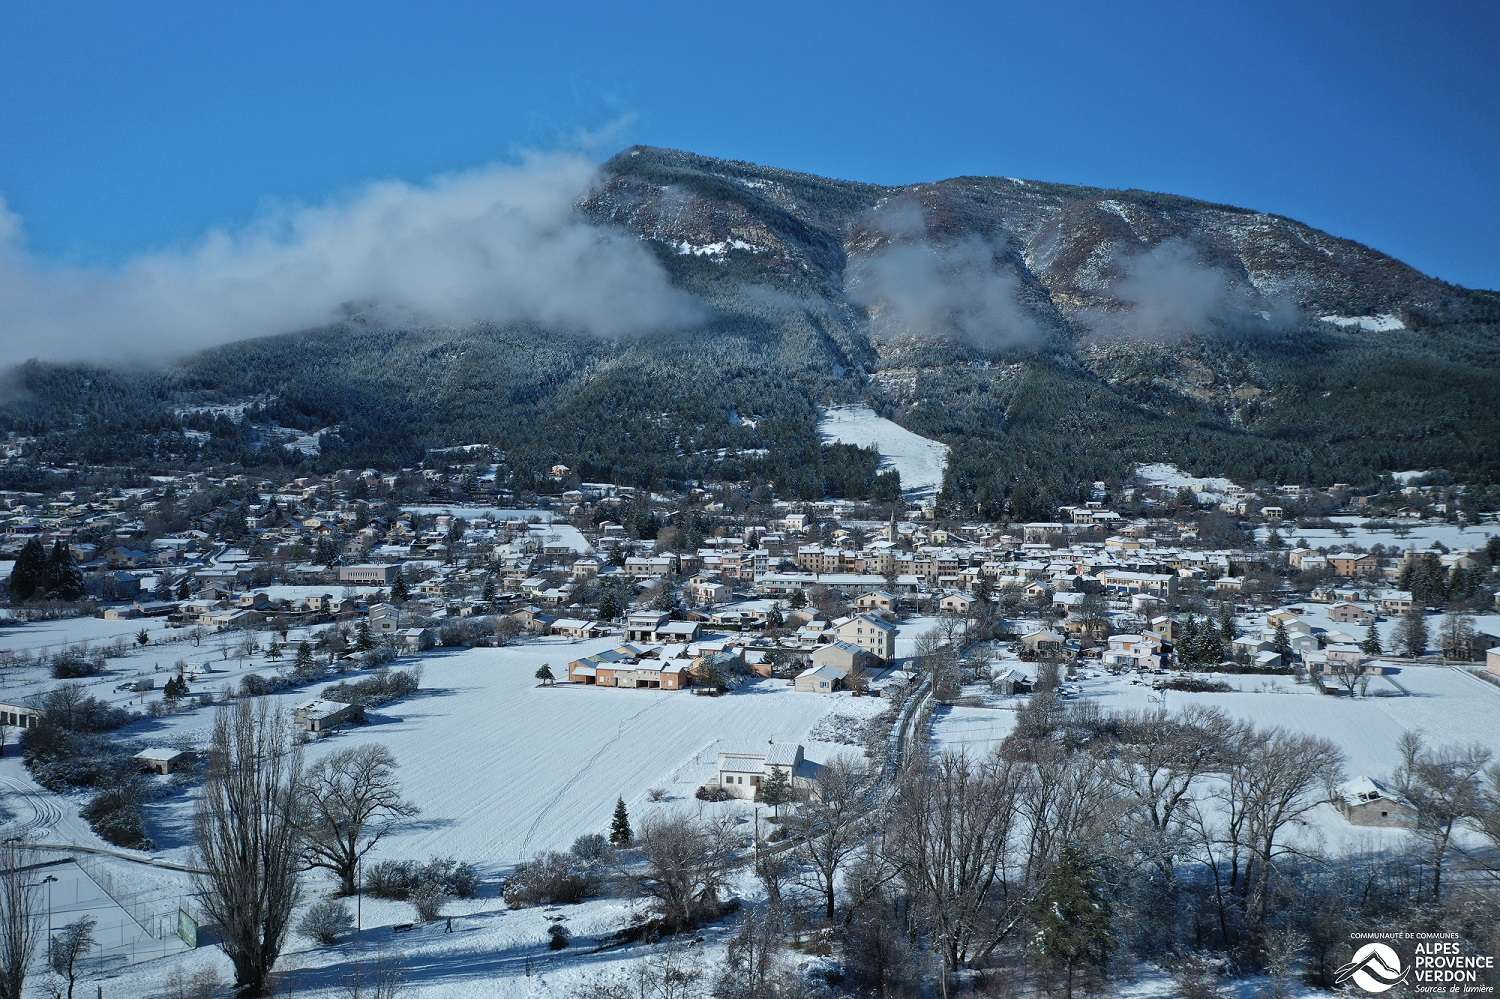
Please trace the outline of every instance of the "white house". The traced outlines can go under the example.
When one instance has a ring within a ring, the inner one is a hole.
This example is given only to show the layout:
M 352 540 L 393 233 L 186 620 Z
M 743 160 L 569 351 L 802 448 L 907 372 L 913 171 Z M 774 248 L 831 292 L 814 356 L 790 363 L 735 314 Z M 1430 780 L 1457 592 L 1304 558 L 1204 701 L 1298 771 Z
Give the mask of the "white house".
M 779 770 L 787 774 L 794 792 L 804 789 L 808 783 L 807 775 L 801 772 L 804 768 L 803 749 L 800 744 L 772 742 L 763 749 L 746 751 L 721 752 L 718 757 L 713 783 L 735 797 L 754 800 L 758 795 L 762 785 L 773 771 Z

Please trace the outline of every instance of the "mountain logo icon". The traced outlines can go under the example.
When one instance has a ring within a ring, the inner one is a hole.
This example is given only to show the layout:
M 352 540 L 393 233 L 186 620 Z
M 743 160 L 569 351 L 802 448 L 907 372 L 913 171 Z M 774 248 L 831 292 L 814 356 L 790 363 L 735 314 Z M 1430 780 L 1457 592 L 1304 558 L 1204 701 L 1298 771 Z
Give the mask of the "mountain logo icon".
M 1335 974 L 1335 984 L 1339 986 L 1352 983 L 1367 993 L 1376 994 L 1385 992 L 1406 980 L 1410 969 L 1404 969 L 1400 956 L 1390 947 L 1381 943 L 1368 943 L 1358 949 L 1349 963 L 1339 968 Z

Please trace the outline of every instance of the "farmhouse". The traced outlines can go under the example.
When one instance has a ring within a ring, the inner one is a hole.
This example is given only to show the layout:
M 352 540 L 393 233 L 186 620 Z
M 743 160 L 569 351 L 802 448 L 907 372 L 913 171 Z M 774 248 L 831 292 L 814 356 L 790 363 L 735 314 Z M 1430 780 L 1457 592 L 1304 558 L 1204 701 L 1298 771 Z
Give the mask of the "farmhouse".
M 297 724 L 305 731 L 311 733 L 322 733 L 334 730 L 354 717 L 357 709 L 354 705 L 319 698 L 305 702 L 297 706 L 294 713 Z
M 800 772 L 804 767 L 803 748 L 798 744 L 772 742 L 761 751 L 720 752 L 711 785 L 721 788 L 737 798 L 754 799 L 758 796 L 762 785 L 772 772 L 778 770 L 788 775 L 794 793 L 807 787 L 807 776 Z
M 1360 776 L 1346 782 L 1335 791 L 1334 804 L 1351 824 L 1365 826 L 1407 828 L 1415 825 L 1416 815 L 1412 806 L 1375 780 L 1367 776 Z

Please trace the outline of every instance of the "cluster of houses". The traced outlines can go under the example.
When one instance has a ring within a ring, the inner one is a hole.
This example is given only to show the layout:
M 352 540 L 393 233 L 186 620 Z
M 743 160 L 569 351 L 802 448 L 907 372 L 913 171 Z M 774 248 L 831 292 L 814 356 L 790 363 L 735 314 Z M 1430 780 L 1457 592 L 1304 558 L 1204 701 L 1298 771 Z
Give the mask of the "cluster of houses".
M 1233 655 L 1267 669 L 1282 665 L 1272 632 L 1281 623 L 1294 655 L 1313 669 L 1347 655 L 1376 617 L 1405 614 L 1415 601 L 1395 584 L 1414 557 L 1433 555 L 1445 569 L 1487 567 L 1482 551 L 1280 548 L 1257 541 L 1229 547 L 1204 543 L 1198 520 L 1172 505 L 1182 490 L 1170 483 L 1126 488 L 1114 508 L 1101 482 L 1086 503 L 1059 507 L 1054 520 L 1022 523 L 939 522 L 930 507 L 861 521 L 847 504 L 773 502 L 751 513 L 704 487 L 661 497 L 614 484 L 581 482 L 563 468 L 554 495 L 515 497 L 499 486 L 494 467 L 477 475 L 430 467 L 395 474 L 353 470 L 276 482 L 243 474 L 163 476 L 139 487 L 0 494 L 0 548 L 13 552 L 34 536 L 67 544 L 103 617 L 161 617 L 172 627 L 216 631 L 338 625 L 403 651 L 420 652 L 461 633 L 469 643 L 521 633 L 576 640 L 618 638 L 614 650 L 569 663 L 568 680 L 600 686 L 679 688 L 722 668 L 782 672 L 809 693 L 859 688 L 864 671 L 895 660 L 896 621 L 909 614 L 975 617 L 998 612 L 1043 623 L 1018 637 L 1024 651 L 1041 657 L 1088 651 L 1119 668 L 1160 669 L 1170 663 L 1184 598 L 1273 611 L 1265 632 L 1239 636 Z M 1217 483 L 1196 489 L 1195 500 L 1296 540 L 1295 511 L 1311 491 L 1292 486 L 1265 493 Z M 632 509 L 648 508 L 670 530 L 684 503 L 693 507 L 700 529 L 652 539 L 627 526 Z M 247 497 L 236 505 L 182 515 L 183 500 L 201 489 Z M 1400 495 L 1417 512 L 1433 514 L 1442 503 L 1431 486 L 1407 486 Z M 1327 628 L 1272 609 L 1298 603 L 1326 604 Z M 452 506 L 401 502 L 406 493 L 462 490 L 463 501 Z M 626 597 L 617 614 L 602 615 L 599 594 L 606 584 Z M 1368 499 L 1335 490 L 1354 512 Z

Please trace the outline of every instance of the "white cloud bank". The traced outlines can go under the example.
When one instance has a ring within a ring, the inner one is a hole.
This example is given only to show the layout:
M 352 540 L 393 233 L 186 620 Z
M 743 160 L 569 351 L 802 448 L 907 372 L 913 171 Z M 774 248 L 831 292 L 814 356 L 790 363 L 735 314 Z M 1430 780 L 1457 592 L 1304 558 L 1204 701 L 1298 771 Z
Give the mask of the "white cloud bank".
M 423 183 L 377 181 L 330 203 L 272 211 L 238 231 L 217 230 L 182 248 L 144 254 L 109 269 L 55 265 L 26 252 L 21 219 L 0 200 L 0 366 L 34 358 L 58 361 L 153 361 L 244 338 L 298 330 L 338 320 L 351 308 L 396 320 L 456 326 L 476 322 L 529 322 L 602 336 L 639 334 L 689 324 L 701 314 L 698 302 L 674 287 L 645 246 L 626 232 L 592 225 L 574 207 L 596 177 L 593 165 L 581 156 L 549 155 L 442 176 Z

